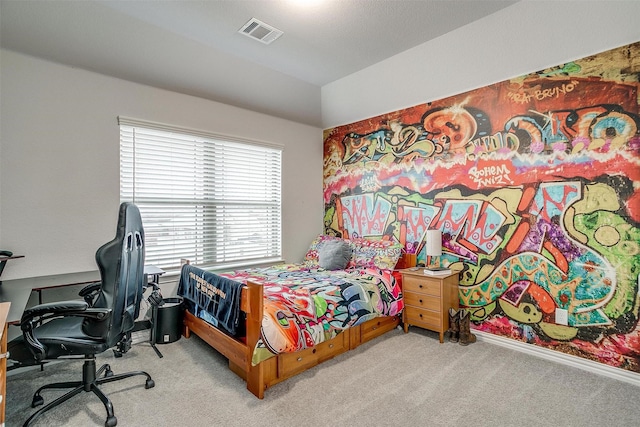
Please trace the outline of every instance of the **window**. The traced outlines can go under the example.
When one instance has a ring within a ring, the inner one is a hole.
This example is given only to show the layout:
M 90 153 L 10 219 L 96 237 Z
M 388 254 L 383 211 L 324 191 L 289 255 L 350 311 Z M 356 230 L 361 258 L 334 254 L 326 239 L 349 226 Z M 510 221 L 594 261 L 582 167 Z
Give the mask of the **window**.
M 134 202 L 140 209 L 146 237 L 146 262 L 167 270 L 180 269 L 181 259 L 188 259 L 194 264 L 207 267 L 226 267 L 281 261 L 281 167 L 282 147 L 258 143 L 119 117 L 120 133 L 120 200 Z

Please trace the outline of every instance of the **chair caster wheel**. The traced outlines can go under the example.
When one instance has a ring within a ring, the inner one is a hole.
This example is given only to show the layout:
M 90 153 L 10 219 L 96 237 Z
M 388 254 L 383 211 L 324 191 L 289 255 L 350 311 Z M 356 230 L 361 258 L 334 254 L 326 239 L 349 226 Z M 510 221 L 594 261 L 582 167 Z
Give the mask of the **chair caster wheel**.
M 113 376 L 114 374 L 109 364 L 105 364 L 103 367 L 104 369 L 104 373 L 103 377 L 105 378 Z
M 154 387 L 155 386 L 155 382 L 151 379 L 147 379 L 145 385 L 145 389 L 149 389 Z
M 33 398 L 31 406 L 33 408 L 43 405 L 44 401 L 43 397 L 39 395 L 37 395 L 33 397 Z
M 117 418 L 114 416 L 110 416 L 112 417 L 108 417 L 105 423 L 105 427 L 115 427 L 117 424 Z

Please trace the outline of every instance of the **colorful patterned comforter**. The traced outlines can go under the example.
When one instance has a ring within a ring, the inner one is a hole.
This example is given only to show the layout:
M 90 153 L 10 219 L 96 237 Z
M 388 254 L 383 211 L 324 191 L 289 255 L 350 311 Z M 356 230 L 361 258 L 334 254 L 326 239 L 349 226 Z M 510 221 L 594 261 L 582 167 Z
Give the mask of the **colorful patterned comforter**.
M 316 345 L 332 338 L 344 330 L 379 316 L 393 316 L 401 313 L 403 306 L 401 291 L 391 271 L 374 268 L 329 271 L 318 268 L 309 268 L 299 264 L 284 264 L 265 268 L 242 270 L 221 274 L 221 276 L 243 283 L 248 281 L 264 284 L 264 312 L 261 337 L 255 350 L 252 362 L 256 364 L 278 353 L 293 352 Z

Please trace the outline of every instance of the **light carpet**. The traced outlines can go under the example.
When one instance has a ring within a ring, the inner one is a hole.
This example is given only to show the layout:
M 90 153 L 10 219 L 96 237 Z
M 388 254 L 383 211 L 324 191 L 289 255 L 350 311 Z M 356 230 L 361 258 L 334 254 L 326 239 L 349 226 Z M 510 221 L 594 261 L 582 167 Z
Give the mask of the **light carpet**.
M 259 400 L 246 390 L 246 384 L 228 369 L 226 359 L 197 337 L 157 346 L 165 357 L 159 358 L 147 342 L 139 342 L 123 358 L 115 358 L 110 350 L 98 356 L 98 363 L 109 363 L 115 374 L 138 369 L 150 372 L 157 386 L 144 390 L 144 377 L 134 377 L 100 387 L 112 400 L 119 426 L 326 426 L 330 425 L 355 426 L 640 426 L 640 390 L 637 386 L 480 341 L 465 347 L 454 343 L 440 344 L 435 333 L 412 327 L 408 335 L 397 329 L 297 376 L 266 390 L 264 400 Z M 51 382 L 80 380 L 82 361 L 65 361 L 45 367 L 43 372 L 37 369 L 11 374 L 7 382 L 6 427 L 20 426 L 35 410 L 30 407 L 32 393 L 40 386 Z M 83 392 L 38 419 L 37 426 L 77 426 L 104 425 L 106 413 L 102 403 L 91 393 Z M 43 395 L 47 404 L 63 391 L 47 391 Z

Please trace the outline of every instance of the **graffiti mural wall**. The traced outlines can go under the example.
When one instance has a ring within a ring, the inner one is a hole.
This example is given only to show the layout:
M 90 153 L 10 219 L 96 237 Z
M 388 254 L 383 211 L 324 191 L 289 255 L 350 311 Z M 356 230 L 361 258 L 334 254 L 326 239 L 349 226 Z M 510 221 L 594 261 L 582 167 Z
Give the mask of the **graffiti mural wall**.
M 417 253 L 418 263 L 425 263 L 424 238 L 427 229 L 440 229 L 443 235 L 443 255 L 435 262 L 462 270 L 460 305 L 470 308 L 475 329 L 549 348 L 640 373 L 639 278 L 640 264 L 640 42 L 447 98 L 324 131 L 324 174 L 325 232 L 329 234 L 398 240 L 408 253 Z M 556 318 L 556 308 L 567 310 L 567 325 Z

